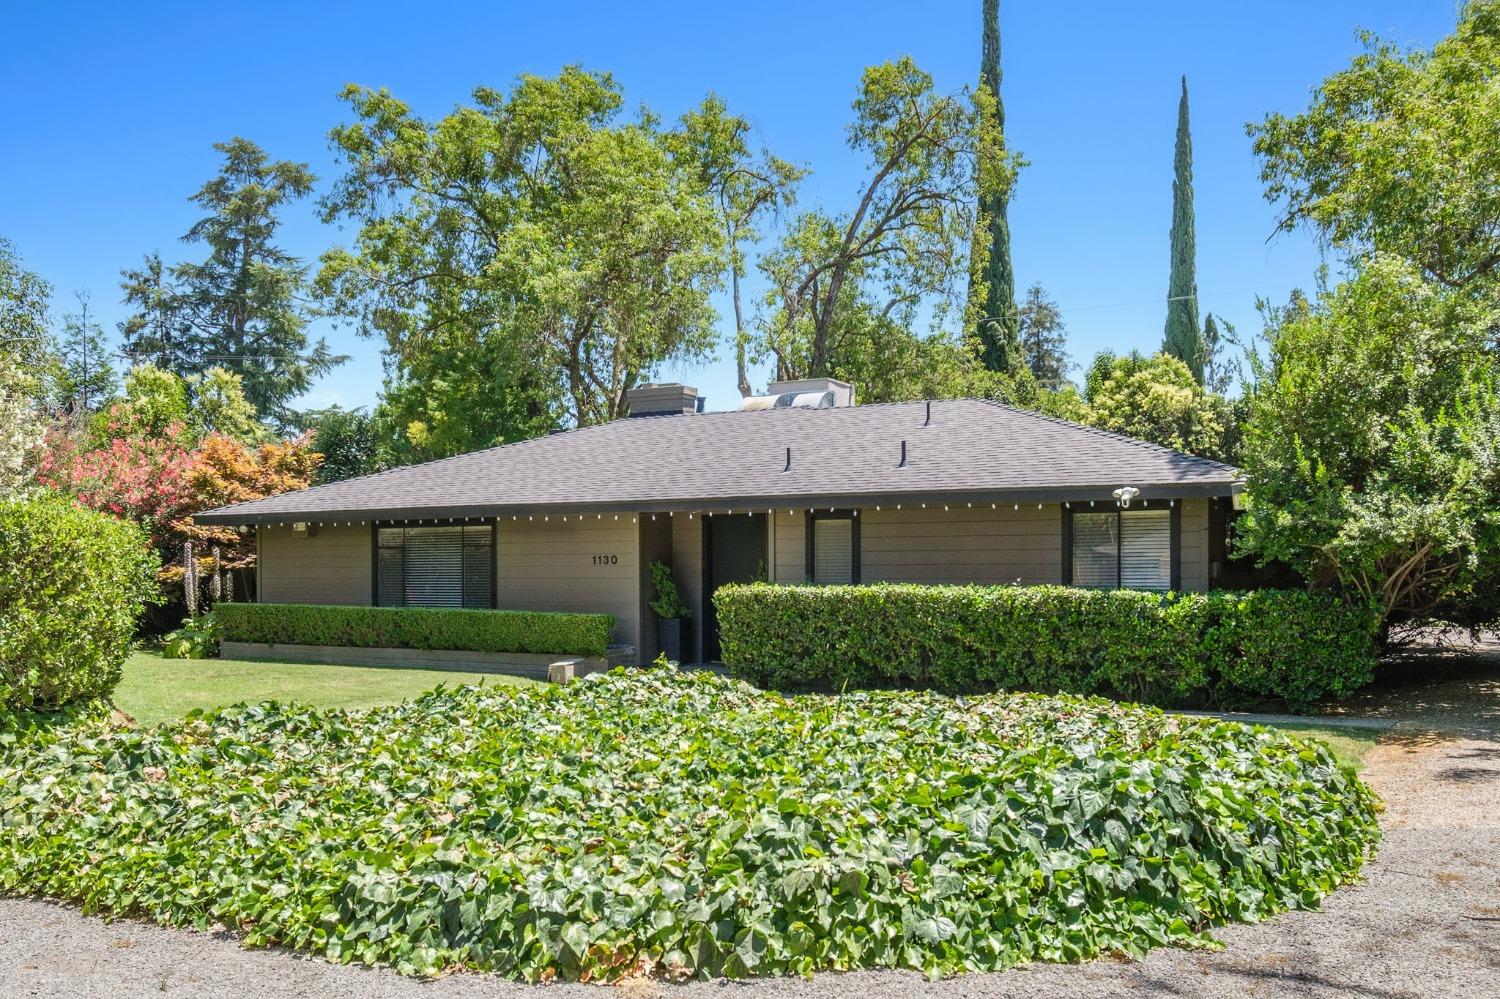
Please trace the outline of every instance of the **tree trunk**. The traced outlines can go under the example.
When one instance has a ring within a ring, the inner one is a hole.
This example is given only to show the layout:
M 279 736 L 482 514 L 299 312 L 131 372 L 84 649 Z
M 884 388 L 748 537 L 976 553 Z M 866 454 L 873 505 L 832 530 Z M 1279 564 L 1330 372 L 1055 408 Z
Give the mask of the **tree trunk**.
M 736 352 L 737 384 L 742 397 L 749 397 L 752 393 L 748 377 L 746 351 L 748 336 L 743 323 L 740 280 L 740 269 L 737 265 L 731 267 L 732 299 L 734 312 L 736 333 Z

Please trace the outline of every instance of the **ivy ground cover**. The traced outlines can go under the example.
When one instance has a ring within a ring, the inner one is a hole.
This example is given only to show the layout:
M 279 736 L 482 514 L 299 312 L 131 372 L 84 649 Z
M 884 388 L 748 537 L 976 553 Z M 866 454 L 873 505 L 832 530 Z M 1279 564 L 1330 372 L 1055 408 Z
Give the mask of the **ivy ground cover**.
M 426 975 L 464 967 L 528 979 L 605 980 L 629 975 L 740 976 L 885 966 L 941 974 L 1209 943 L 1211 926 L 1308 906 L 1356 875 L 1378 840 L 1374 796 L 1323 747 L 1262 729 L 1082 698 L 1007 693 L 960 699 L 906 691 L 787 698 L 712 675 L 657 669 L 596 676 L 565 687 L 439 690 L 407 703 L 361 711 L 244 705 L 139 732 L 78 721 L 62 728 L 0 731 L 0 891 L 77 900 L 88 910 L 196 927 L 227 924 L 250 946 L 276 944 Z

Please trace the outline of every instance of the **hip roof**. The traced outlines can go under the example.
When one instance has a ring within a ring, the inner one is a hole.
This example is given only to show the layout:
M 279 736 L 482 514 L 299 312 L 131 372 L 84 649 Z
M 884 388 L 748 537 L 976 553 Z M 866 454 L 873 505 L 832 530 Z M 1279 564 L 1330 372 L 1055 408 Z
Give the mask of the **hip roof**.
M 1093 428 L 983 400 L 963 399 L 812 409 L 780 409 L 634 417 L 220 508 L 195 516 L 198 523 L 259 524 L 300 520 L 327 521 L 466 517 L 546 511 L 742 510 L 802 506 L 843 506 L 925 501 L 1013 502 L 1111 499 L 1114 488 L 1133 485 L 1143 499 L 1232 494 L 1240 476 L 1231 466 Z

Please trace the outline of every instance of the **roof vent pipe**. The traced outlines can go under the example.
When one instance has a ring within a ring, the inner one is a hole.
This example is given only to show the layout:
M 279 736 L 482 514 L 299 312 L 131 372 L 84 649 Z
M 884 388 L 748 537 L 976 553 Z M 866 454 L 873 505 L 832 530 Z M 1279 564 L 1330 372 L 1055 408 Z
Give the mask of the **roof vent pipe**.
M 785 472 L 790 470 L 792 458 L 792 450 L 790 446 L 786 447 L 785 465 L 783 471 Z
M 923 425 L 925 427 L 931 425 L 931 402 L 930 400 L 926 402 L 926 413 Z
M 901 442 L 901 455 L 898 467 L 907 467 L 907 441 L 903 439 Z

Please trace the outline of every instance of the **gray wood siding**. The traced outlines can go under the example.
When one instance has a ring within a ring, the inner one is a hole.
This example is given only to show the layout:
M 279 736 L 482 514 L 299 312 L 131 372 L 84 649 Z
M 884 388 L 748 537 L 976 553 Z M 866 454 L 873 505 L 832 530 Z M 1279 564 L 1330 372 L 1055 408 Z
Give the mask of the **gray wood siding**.
M 259 602 L 340 605 L 368 605 L 371 601 L 372 579 L 372 528 L 368 525 L 341 526 L 325 525 L 317 527 L 315 535 L 297 535 L 288 527 L 259 527 L 258 532 L 259 561 L 257 573 Z
M 629 515 L 621 514 L 616 521 L 611 514 L 600 519 L 571 517 L 565 522 L 558 516 L 500 520 L 497 525 L 497 606 L 503 609 L 608 613 L 616 618 L 615 641 L 639 646 L 640 571 L 638 526 Z M 617 561 L 602 565 L 593 564 L 595 555 L 616 557 Z
M 928 509 L 864 509 L 860 514 L 861 579 L 865 582 L 1016 584 L 1029 585 L 1059 583 L 1062 578 L 1062 514 L 1059 504 L 1047 504 L 1040 510 L 1033 504 L 992 509 L 987 507 L 942 509 L 941 504 L 930 504 Z
M 684 625 L 687 631 L 683 658 L 702 661 L 702 623 L 704 619 L 703 589 L 702 524 L 701 518 L 678 515 L 671 518 L 672 530 L 671 559 L 675 578 L 683 598 L 692 611 L 693 618 Z
M 774 514 L 774 525 L 768 528 L 770 532 L 770 547 L 772 551 L 770 581 L 783 584 L 799 584 L 807 579 L 805 511 L 797 509 L 790 516 L 785 510 L 777 509 Z
M 1179 557 L 1180 561 L 1180 586 L 1183 591 L 1192 592 L 1208 591 L 1210 584 L 1209 557 L 1209 500 L 1202 498 L 1181 500 Z

